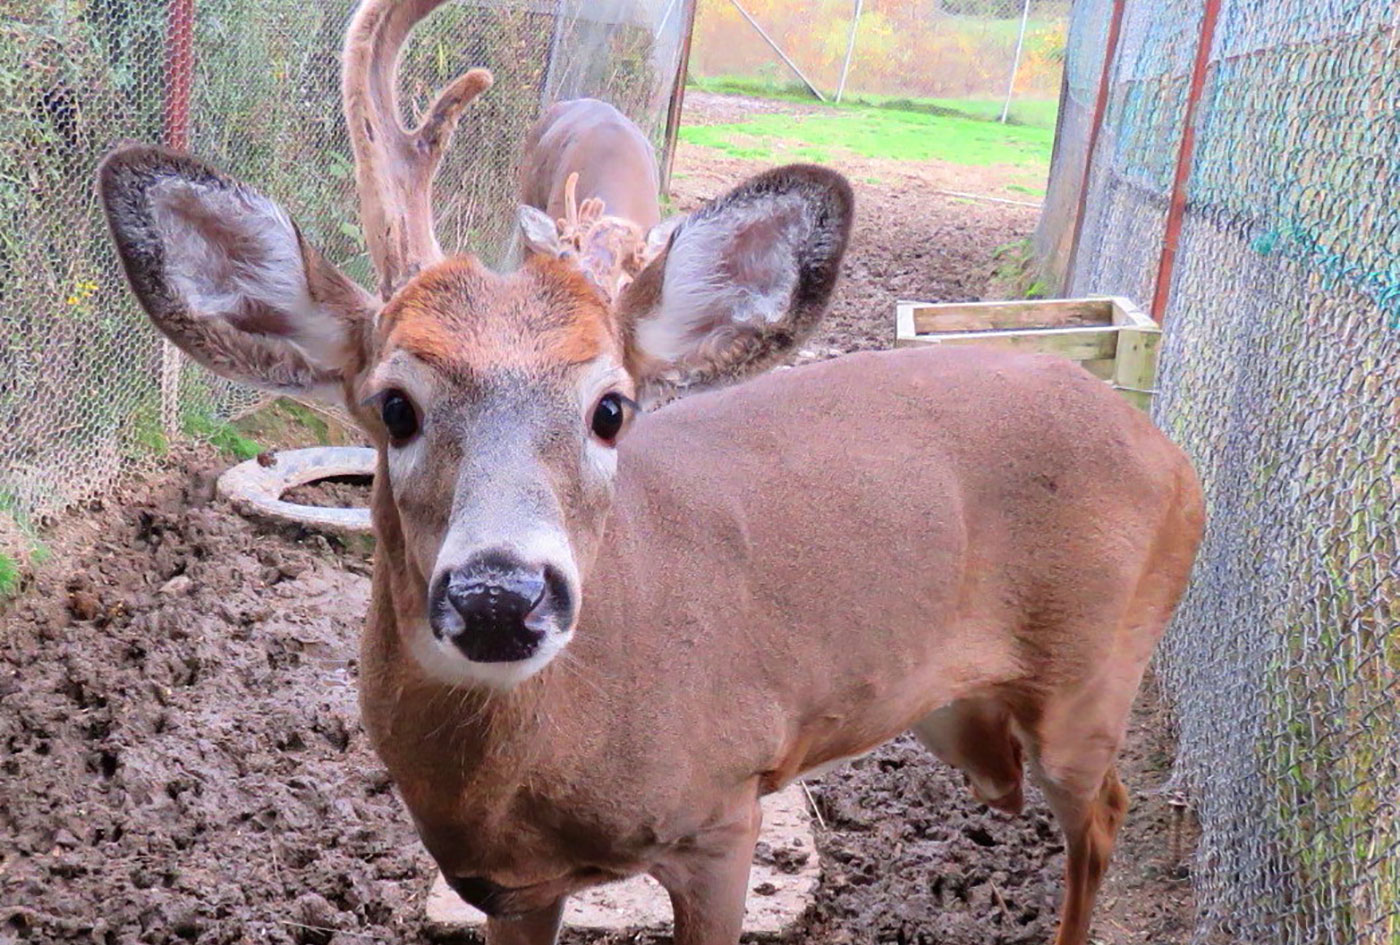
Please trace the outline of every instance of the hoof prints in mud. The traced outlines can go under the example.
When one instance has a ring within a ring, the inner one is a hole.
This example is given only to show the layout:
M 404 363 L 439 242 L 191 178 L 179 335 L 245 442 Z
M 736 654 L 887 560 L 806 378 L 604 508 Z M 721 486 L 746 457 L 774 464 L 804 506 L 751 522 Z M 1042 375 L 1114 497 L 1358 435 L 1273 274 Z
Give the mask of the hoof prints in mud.
M 936 763 L 912 737 L 906 736 L 876 753 L 828 775 L 811 788 L 830 829 L 819 840 L 825 860 L 824 884 L 843 889 L 840 896 L 822 899 L 810 925 L 814 939 L 830 943 L 884 942 L 917 945 L 1044 943 L 1053 937 L 1063 848 L 1061 836 L 1048 810 L 1035 798 L 1021 817 L 994 814 L 972 801 L 960 775 Z
M 0 937 L 39 942 L 329 942 L 332 930 L 389 932 L 416 923 L 418 887 L 428 864 L 358 726 L 354 691 L 354 655 L 369 582 L 344 568 L 323 538 L 299 543 L 259 530 L 210 499 L 198 474 L 114 513 L 95 548 L 68 561 L 0 616 L 0 834 Z

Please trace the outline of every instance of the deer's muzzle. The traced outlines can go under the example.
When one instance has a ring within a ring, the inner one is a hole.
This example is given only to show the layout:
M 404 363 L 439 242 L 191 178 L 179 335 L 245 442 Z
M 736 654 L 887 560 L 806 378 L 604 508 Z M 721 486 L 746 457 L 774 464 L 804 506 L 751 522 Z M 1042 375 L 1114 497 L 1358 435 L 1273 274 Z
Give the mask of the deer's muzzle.
M 475 557 L 461 567 L 440 576 L 430 595 L 431 626 L 436 637 L 454 644 L 468 660 L 480 663 L 516 662 L 532 658 L 550 631 L 572 625 L 572 602 L 567 580 L 549 565 L 529 565 L 501 552 L 488 552 Z

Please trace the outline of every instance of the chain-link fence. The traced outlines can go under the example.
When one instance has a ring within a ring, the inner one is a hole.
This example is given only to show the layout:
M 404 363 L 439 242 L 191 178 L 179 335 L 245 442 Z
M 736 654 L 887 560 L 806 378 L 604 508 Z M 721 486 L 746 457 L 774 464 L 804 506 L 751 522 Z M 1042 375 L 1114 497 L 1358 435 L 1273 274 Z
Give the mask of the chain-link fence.
M 829 99 L 840 90 L 847 96 L 907 100 L 984 117 L 1000 117 L 1009 100 L 1011 120 L 1031 124 L 1053 121 L 1053 103 L 1058 92 L 1070 6 L 1069 0 L 820 0 L 800 4 L 789 0 L 699 0 L 692 74 L 703 79 L 758 82 L 802 89 L 806 82 Z
M 174 437 L 215 434 L 228 417 L 256 403 L 256 394 L 184 365 L 140 314 L 118 268 L 92 189 L 95 164 L 112 144 L 123 139 L 180 144 L 283 202 L 312 241 L 367 286 L 372 283 L 357 219 L 351 155 L 339 106 L 339 53 L 353 0 L 10 0 L 0 14 L 0 555 L 28 555 L 40 517 L 110 487 L 124 469 L 139 468 L 166 450 Z M 442 245 L 498 258 L 510 234 L 519 146 L 543 103 L 587 94 L 610 100 L 661 145 L 694 0 L 458 0 L 438 11 L 415 32 L 403 71 L 406 109 L 424 109 L 435 89 L 469 66 L 492 68 L 497 83 L 464 117 L 435 189 Z
M 1080 237 L 1065 294 L 1114 293 L 1158 303 L 1166 327 L 1156 419 L 1193 456 L 1209 490 L 1211 520 L 1192 588 L 1163 647 L 1158 664 L 1180 728 L 1177 772 L 1203 827 L 1195 874 L 1201 918 L 1197 939 L 1290 945 L 1400 944 L 1400 367 L 1400 8 L 1388 0 L 1152 0 L 1122 0 L 1121 34 L 1111 54 L 1106 111 L 1091 162 Z M 1068 47 L 1068 98 L 1080 110 L 1104 57 L 1112 0 L 1080 0 Z M 1075 124 L 1078 152 L 1062 141 L 1050 185 L 1072 210 L 1084 171 L 1085 126 Z M 1074 213 L 1044 219 L 1038 241 L 1048 259 L 1073 236 Z M 1194 138 L 1177 173 L 1189 103 L 1195 99 Z M 1192 79 L 1202 35 L 1208 42 L 1195 96 Z

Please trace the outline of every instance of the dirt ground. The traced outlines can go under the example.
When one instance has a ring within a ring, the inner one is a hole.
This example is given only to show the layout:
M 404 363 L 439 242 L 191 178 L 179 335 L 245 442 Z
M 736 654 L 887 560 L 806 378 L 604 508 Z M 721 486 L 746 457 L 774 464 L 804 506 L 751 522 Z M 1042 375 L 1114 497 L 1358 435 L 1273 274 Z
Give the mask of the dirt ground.
M 359 726 L 355 702 L 356 644 L 368 594 L 368 559 L 314 534 L 283 531 L 249 522 L 213 498 L 213 477 L 228 464 L 202 449 L 183 452 L 143 486 L 84 511 L 90 527 L 23 596 L 0 609 L 0 942 L 410 944 L 423 941 L 422 908 L 432 866 Z M 971 799 L 961 779 L 905 738 L 813 784 L 824 879 L 797 942 L 1004 945 L 1050 941 L 1064 865 L 1060 837 L 1037 795 L 1022 819 L 993 814 Z M 957 300 L 980 297 L 995 247 L 1028 234 L 1036 218 L 1031 208 L 956 200 L 932 193 L 932 177 L 951 170 L 908 168 L 906 177 L 867 183 L 855 174 L 859 223 L 828 327 L 803 350 L 802 361 L 891 344 L 895 299 Z M 1172 746 L 1150 695 L 1135 714 L 1121 770 L 1134 800 L 1097 914 L 1095 941 L 1109 945 L 1185 943 L 1192 913 L 1190 890 L 1174 845 L 1174 812 L 1161 792 Z M 676 203 L 684 210 L 759 167 L 683 148 L 677 161 Z M 310 489 L 338 499 L 362 493 L 354 484 Z M 973 171 L 953 189 L 976 192 L 981 182 Z

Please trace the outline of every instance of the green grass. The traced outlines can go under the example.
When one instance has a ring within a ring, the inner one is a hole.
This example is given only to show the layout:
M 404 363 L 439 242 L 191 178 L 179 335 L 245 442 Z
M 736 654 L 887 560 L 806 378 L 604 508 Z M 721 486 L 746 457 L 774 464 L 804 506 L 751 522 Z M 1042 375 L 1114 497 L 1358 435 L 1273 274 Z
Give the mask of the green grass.
M 185 434 L 208 442 L 224 453 L 241 461 L 251 459 L 261 453 L 261 446 L 256 442 L 244 436 L 230 423 L 207 414 L 190 412 L 183 419 L 182 426 Z
M 266 449 L 282 449 L 313 444 L 324 446 L 347 445 L 362 442 L 358 430 L 352 427 L 346 427 L 322 414 L 289 398 L 280 398 L 232 421 L 230 425 L 237 435 Z
M 1003 104 L 1001 99 L 912 97 L 860 93 L 846 97 L 841 104 L 829 106 L 835 109 L 877 108 L 886 110 L 952 117 L 963 117 L 986 121 L 995 121 L 999 118 Z M 736 76 L 700 77 L 691 75 L 687 86 L 709 92 L 757 98 L 819 104 L 806 87 L 798 81 L 780 82 Z M 1008 124 L 1020 125 L 1054 131 L 1057 119 L 1058 101 L 1054 99 L 1013 99 L 1008 115 Z
M 938 161 L 971 166 L 1000 164 L 1047 168 L 1053 141 L 1053 131 L 1031 127 L 1004 125 L 964 117 L 892 110 L 869 106 L 842 106 L 841 110 L 807 115 L 760 114 L 745 122 L 681 128 L 680 137 L 689 143 L 709 147 L 740 157 L 768 160 L 779 158 L 828 162 L 832 154 L 844 152 L 866 157 L 906 161 Z
M 19 563 L 11 556 L 0 552 L 0 599 L 11 597 L 16 593 L 19 587 L 21 576 Z

